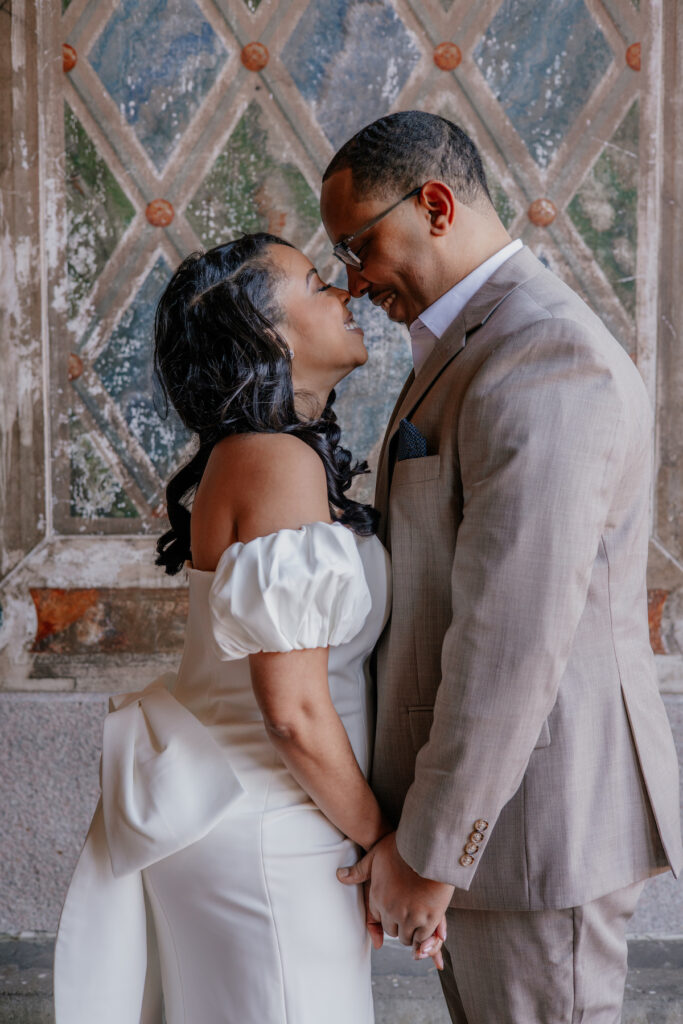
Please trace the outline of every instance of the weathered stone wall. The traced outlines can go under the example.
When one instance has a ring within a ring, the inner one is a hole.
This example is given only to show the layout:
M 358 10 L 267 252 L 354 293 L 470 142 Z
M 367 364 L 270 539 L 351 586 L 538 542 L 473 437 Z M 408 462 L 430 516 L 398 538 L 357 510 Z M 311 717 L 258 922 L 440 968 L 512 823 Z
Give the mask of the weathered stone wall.
M 325 275 L 339 274 L 317 216 L 320 174 L 336 147 L 363 123 L 390 110 L 417 107 L 443 113 L 467 127 L 482 148 L 495 201 L 506 225 L 588 300 L 637 363 L 656 409 L 657 483 L 653 491 L 650 578 L 651 632 L 662 688 L 677 736 L 683 742 L 683 370 L 680 355 L 683 163 L 681 10 L 675 0 L 551 0 L 208 0 L 62 0 L 4 0 L 0 18 L 6 49 L 0 72 L 0 334 L 3 397 L 0 406 L 0 765 L 0 932 L 55 931 L 59 908 L 97 793 L 100 732 L 108 693 L 138 687 L 178 662 L 187 597 L 184 581 L 167 579 L 153 565 L 153 537 L 162 527 L 164 481 L 187 450 L 188 438 L 177 420 L 156 415 L 150 361 L 150 331 L 155 299 L 172 269 L 185 253 L 247 229 L 279 232 L 303 247 Z M 355 313 L 366 329 L 371 361 L 339 388 L 338 411 L 351 448 L 374 463 L 384 423 L 411 362 L 406 334 L 361 302 Z M 681 933 L 681 891 L 666 877 L 653 884 L 633 923 L 634 933 Z

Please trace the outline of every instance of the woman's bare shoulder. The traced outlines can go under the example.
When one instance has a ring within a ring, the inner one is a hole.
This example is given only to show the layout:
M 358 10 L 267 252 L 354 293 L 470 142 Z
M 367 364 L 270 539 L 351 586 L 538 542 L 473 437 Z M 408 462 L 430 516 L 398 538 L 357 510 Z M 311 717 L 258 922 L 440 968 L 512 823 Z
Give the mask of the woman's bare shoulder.
M 274 494 L 294 488 L 304 488 L 309 491 L 327 493 L 325 470 L 321 458 L 311 446 L 294 435 L 281 433 L 238 435 L 224 439 L 216 445 L 207 468 L 229 489 L 233 480 L 239 478 L 241 494 L 251 485 L 259 490 L 263 489 Z
M 232 538 L 243 542 L 287 528 L 294 529 L 315 521 L 330 521 L 326 474 L 321 458 L 307 443 L 292 435 L 275 433 L 231 436 L 219 442 L 213 450 L 193 508 L 211 534 L 216 530 L 225 539 L 230 532 Z

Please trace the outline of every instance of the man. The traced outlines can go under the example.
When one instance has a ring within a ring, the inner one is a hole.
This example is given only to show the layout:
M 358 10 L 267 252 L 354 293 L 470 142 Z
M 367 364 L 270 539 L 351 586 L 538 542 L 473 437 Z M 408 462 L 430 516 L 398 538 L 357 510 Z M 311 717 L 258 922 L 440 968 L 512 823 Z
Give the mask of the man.
M 376 502 L 393 565 L 393 613 L 377 652 L 378 710 L 372 786 L 397 827 L 348 873 L 347 884 L 370 879 L 369 912 L 405 944 L 425 943 L 447 909 L 446 967 L 441 977 L 452 1020 L 469 1024 L 615 1022 L 620 1016 L 626 968 L 625 928 L 647 877 L 681 865 L 676 757 L 649 646 L 645 587 L 652 422 L 645 389 L 628 355 L 583 302 L 506 231 L 493 209 L 479 155 L 471 140 L 452 123 L 431 114 L 404 111 L 372 123 L 343 146 L 325 171 L 320 208 L 326 229 L 346 267 L 352 296 L 366 295 L 392 319 L 409 325 L 415 365 L 392 414 L 379 464 Z

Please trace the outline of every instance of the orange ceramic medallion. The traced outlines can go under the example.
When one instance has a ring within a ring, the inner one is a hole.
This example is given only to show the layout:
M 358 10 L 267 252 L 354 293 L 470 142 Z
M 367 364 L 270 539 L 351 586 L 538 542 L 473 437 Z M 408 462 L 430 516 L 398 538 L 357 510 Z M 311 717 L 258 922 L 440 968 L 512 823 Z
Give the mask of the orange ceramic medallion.
M 636 42 L 629 46 L 626 51 L 626 62 L 629 67 L 637 72 L 641 70 L 641 42 Z
M 68 380 L 71 381 L 78 379 L 82 374 L 84 369 L 82 360 L 76 353 L 70 352 L 68 357 L 67 372 Z
M 168 201 L 164 199 L 154 199 L 146 206 L 146 218 L 151 225 L 159 227 L 165 227 L 170 225 L 174 218 L 174 210 L 172 204 Z
M 529 220 L 535 225 L 545 227 L 553 222 L 557 214 L 557 209 L 554 203 L 549 199 L 545 198 L 541 198 L 533 201 L 530 205 L 528 211 Z
M 70 72 L 75 66 L 77 62 L 77 53 L 73 46 L 67 43 L 62 44 L 63 72 Z
M 434 62 L 441 70 L 450 71 L 458 67 L 461 62 L 462 56 L 460 48 L 455 44 L 451 42 L 445 42 L 438 45 L 434 51 Z
M 243 64 L 248 70 L 256 72 L 260 71 L 267 65 L 269 58 L 269 52 L 266 46 L 259 42 L 253 42 L 244 46 L 241 52 L 241 59 Z

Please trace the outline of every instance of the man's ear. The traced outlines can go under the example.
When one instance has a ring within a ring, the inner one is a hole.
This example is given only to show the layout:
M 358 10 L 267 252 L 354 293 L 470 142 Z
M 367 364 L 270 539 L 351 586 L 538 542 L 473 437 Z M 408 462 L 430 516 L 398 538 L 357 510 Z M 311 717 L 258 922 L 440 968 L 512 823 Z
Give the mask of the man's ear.
M 455 221 L 457 202 L 450 187 L 440 180 L 434 179 L 423 184 L 420 196 L 420 202 L 429 213 L 431 234 L 444 235 L 450 231 Z

